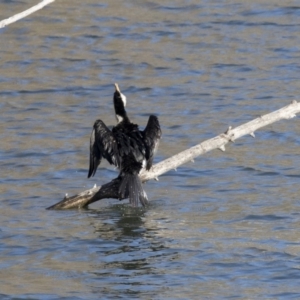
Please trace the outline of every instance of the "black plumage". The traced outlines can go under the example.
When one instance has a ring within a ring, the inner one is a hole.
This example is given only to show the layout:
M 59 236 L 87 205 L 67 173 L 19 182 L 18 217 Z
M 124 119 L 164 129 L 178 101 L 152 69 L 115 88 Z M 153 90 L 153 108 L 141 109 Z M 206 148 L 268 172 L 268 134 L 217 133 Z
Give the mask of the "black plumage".
M 128 198 L 132 206 L 138 206 L 139 200 L 143 206 L 147 204 L 148 200 L 138 175 L 142 168 L 146 168 L 148 171 L 152 167 L 153 157 L 158 146 L 159 140 L 161 136 L 161 131 L 158 119 L 155 115 L 150 115 L 146 128 L 142 131 L 139 130 L 138 125 L 131 123 L 125 110 L 126 102 L 126 97 L 121 93 L 117 84 L 115 84 L 116 89 L 113 97 L 115 112 L 118 124 L 110 130 L 102 120 L 96 120 L 94 124 L 90 140 L 90 165 L 88 174 L 88 178 L 95 175 L 97 168 L 104 157 L 110 164 L 114 165 L 120 169 L 119 177 L 121 181 L 119 189 L 119 199 Z

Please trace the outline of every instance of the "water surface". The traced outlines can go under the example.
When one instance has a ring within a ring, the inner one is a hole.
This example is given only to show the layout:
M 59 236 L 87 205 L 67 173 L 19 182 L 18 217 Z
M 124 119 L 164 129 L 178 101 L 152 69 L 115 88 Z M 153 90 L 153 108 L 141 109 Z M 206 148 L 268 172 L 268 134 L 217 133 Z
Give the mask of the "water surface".
M 257 138 L 245 137 L 228 146 L 225 153 L 216 150 L 160 177 L 160 182 L 148 182 L 145 187 L 152 204 L 146 209 L 131 210 L 127 201 L 103 200 L 84 210 L 48 211 L 44 209 L 61 200 L 66 193 L 72 195 L 96 184 L 103 184 L 116 176 L 116 172 L 107 164 L 103 164 L 94 178 L 87 180 L 89 137 L 94 120 L 101 118 L 108 126 L 115 123 L 112 104 L 113 83 L 117 81 L 128 100 L 128 111 L 133 120 L 144 127 L 149 114 L 157 114 L 162 125 L 163 135 L 156 162 L 225 131 L 229 125 L 236 126 L 286 105 L 298 97 L 300 88 L 299 73 L 300 68 L 299 29 L 300 6 L 294 1 L 147 1 L 106 1 L 56 1 L 42 10 L 1 30 L 0 121 L 0 163 L 1 167 L 0 192 L 1 207 L 0 248 L 0 296 L 5 299 L 216 299 L 296 299 L 300 298 L 299 275 L 300 253 L 299 174 L 299 123 L 297 119 L 275 123 L 256 133 Z M 30 0 L 22 1 L 3 1 L 0 5 L 0 20 L 33 6 Z

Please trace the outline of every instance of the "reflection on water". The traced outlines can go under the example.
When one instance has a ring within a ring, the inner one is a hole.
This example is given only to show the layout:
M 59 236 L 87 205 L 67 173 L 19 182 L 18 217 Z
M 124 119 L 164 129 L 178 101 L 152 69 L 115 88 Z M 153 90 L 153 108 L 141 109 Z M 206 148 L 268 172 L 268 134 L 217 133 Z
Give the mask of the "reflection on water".
M 94 119 L 101 118 L 106 124 L 113 125 L 115 121 L 112 109 L 113 82 L 118 82 L 128 101 L 128 113 L 143 129 L 150 114 L 158 114 L 164 135 L 155 161 L 161 160 L 226 130 L 229 125 L 235 126 L 286 105 L 299 96 L 299 39 L 298 35 L 300 8 L 294 1 L 174 1 L 157 2 L 117 1 L 98 3 L 94 0 L 82 1 L 56 1 L 39 12 L 1 30 L 0 121 L 1 204 L 0 251 L 0 293 L 1 298 L 63 299 L 136 298 L 141 299 L 258 298 L 299 298 L 300 292 L 298 281 L 299 247 L 299 156 L 300 134 L 297 120 L 283 121 L 272 125 L 256 133 L 257 138 L 245 137 L 229 146 L 225 153 L 214 151 L 162 176 L 159 182 L 150 181 L 144 186 L 152 203 L 149 208 L 134 210 L 127 205 L 128 201 L 103 200 L 84 210 L 46 212 L 45 208 L 61 200 L 66 193 L 73 194 L 114 178 L 117 173 L 107 164 L 103 164 L 93 179 L 87 181 L 89 138 Z M 31 6 L 29 1 L 1 1 L 0 6 L 0 19 L 4 19 Z

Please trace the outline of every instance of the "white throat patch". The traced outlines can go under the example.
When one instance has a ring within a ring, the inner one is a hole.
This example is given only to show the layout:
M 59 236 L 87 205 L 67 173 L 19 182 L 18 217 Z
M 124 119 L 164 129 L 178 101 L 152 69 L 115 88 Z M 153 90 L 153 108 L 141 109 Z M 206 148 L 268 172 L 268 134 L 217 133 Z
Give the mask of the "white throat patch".
M 127 100 L 125 95 L 121 93 L 119 94 L 121 94 L 121 98 L 123 102 L 124 106 L 125 108 L 126 106 L 126 102 Z
M 123 117 L 121 117 L 121 116 L 116 114 L 117 123 L 119 123 L 123 121 Z

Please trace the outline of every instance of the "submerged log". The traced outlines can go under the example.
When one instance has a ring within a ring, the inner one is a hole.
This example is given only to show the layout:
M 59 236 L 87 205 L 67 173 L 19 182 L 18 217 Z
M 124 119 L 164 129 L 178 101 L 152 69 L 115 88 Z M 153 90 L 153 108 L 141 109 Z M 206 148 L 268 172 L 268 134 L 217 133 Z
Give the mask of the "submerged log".
M 86 207 L 90 204 L 99 200 L 107 198 L 118 198 L 118 193 L 120 181 L 118 177 L 110 182 L 101 186 L 95 186 L 91 189 L 82 192 L 76 195 L 70 197 L 66 194 L 63 200 L 56 204 L 52 206 L 46 209 L 59 209 L 78 208 L 82 208 Z
M 292 103 L 278 110 L 259 117 L 247 123 L 241 125 L 235 128 L 230 127 L 223 133 L 217 136 L 181 152 L 169 158 L 154 165 L 150 171 L 144 171 L 139 175 L 143 183 L 151 179 L 158 179 L 159 176 L 187 162 L 192 161 L 198 156 L 215 149 L 220 149 L 221 151 L 225 151 L 225 145 L 230 142 L 233 142 L 237 139 L 243 136 L 248 135 L 255 137 L 255 131 L 261 128 L 280 120 L 294 118 L 300 111 L 300 103 L 294 100 Z M 81 208 L 86 207 L 90 204 L 105 198 L 112 198 L 122 200 L 118 198 L 118 188 L 121 181 L 117 179 L 115 179 L 110 182 L 98 187 L 94 187 L 71 197 L 66 197 L 61 201 L 46 209 L 60 209 Z

